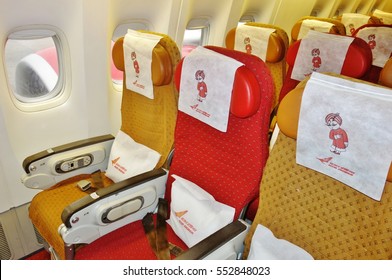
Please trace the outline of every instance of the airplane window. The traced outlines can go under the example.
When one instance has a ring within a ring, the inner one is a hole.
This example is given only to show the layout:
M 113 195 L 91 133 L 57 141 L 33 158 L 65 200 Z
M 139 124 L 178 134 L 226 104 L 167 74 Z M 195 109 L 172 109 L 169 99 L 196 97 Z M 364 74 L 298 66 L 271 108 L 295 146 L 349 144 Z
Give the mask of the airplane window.
M 34 104 L 49 100 L 59 95 L 62 88 L 62 74 L 59 67 L 58 51 L 59 39 L 54 31 L 48 30 L 32 29 L 34 30 L 24 30 L 11 33 L 8 37 L 5 47 L 5 62 L 9 85 L 15 99 L 21 104 Z
M 190 53 L 190 52 L 198 46 L 202 46 L 206 44 L 208 39 L 209 29 L 209 25 L 208 20 L 204 19 L 194 19 L 189 22 L 184 34 L 183 44 L 182 49 L 182 55 L 183 57 Z
M 182 50 L 182 55 L 183 57 L 190 53 L 193 49 L 197 47 L 202 45 L 202 29 L 186 29 L 184 34 L 184 38 Z
M 239 21 L 238 25 L 240 25 L 250 22 L 255 22 L 255 20 L 253 16 L 254 15 L 245 15 L 241 17 Z

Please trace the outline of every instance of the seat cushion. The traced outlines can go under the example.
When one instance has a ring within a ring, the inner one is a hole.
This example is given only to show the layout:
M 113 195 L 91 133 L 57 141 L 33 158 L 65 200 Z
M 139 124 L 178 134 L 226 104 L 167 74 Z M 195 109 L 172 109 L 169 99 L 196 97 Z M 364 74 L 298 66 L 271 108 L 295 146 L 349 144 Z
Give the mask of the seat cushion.
M 29 207 L 29 216 L 36 229 L 40 234 L 55 250 L 61 259 L 65 259 L 64 243 L 57 231 L 59 227 L 63 222 L 61 218 L 62 212 L 68 205 L 90 193 L 81 191 L 76 185 L 79 180 L 87 180 L 91 181 L 91 174 L 82 174 L 63 181 L 48 189 L 37 194 L 32 201 Z M 113 182 L 105 176 L 102 176 L 104 187 L 111 185 Z
M 157 258 L 154 252 L 150 247 L 141 221 L 136 221 L 118 229 L 98 239 L 87 246 L 82 246 L 76 251 L 75 259 L 86 260 L 108 260 L 112 259 L 119 260 L 155 260 Z M 167 235 L 168 241 L 184 250 L 188 249 L 186 245 L 182 242 L 180 238 L 176 236 L 174 232 L 168 224 L 167 227 Z M 176 256 L 172 255 L 173 259 Z

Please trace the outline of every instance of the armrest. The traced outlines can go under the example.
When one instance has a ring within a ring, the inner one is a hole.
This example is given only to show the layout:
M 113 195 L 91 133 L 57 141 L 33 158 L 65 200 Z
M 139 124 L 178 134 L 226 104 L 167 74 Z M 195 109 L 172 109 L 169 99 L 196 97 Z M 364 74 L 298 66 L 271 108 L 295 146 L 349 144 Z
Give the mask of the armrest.
M 106 170 L 111 147 L 114 140 L 114 135 L 104 135 L 74 142 L 48 149 L 30 156 L 23 161 L 23 167 L 27 175 L 22 178 L 22 182 L 26 187 L 38 189 L 45 189 L 55 184 L 60 181 L 82 173 L 91 173 L 99 169 Z
M 67 206 L 63 211 L 61 217 L 62 221 L 68 228 L 72 227 L 70 219 L 77 212 L 96 202 L 101 199 L 104 199 L 112 195 L 116 195 L 123 191 L 130 189 L 147 182 L 166 175 L 166 172 L 162 169 L 157 169 L 133 177 L 114 184 L 105 188 L 99 189 L 92 194 L 84 197 Z
M 241 220 L 236 220 L 216 232 L 203 240 L 186 251 L 177 257 L 176 260 L 206 259 L 224 259 L 237 258 L 238 254 L 243 253 L 243 246 L 246 234 L 249 231 L 250 225 Z
M 141 220 L 147 212 L 153 212 L 157 206 L 159 197 L 163 197 L 165 192 L 167 178 L 168 174 L 164 169 L 160 168 L 133 177 L 114 184 L 105 188 L 99 189 L 95 192 L 82 198 L 66 207 L 63 211 L 61 217 L 63 222 L 60 226 L 58 230 L 63 239 L 66 244 L 71 244 L 90 243 L 100 237 L 114 230 L 137 220 Z

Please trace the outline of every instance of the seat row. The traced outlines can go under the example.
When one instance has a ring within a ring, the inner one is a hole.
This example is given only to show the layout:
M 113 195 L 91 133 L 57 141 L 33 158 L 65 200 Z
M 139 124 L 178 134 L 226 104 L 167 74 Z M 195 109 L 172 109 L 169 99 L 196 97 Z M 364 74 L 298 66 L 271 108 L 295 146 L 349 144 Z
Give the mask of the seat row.
M 328 233 L 324 237 L 328 253 L 318 252 L 321 248 L 297 241 L 311 237 L 317 239 L 318 233 L 305 230 L 300 234 L 295 222 L 292 226 L 294 237 L 286 232 L 280 234 L 280 222 L 301 219 L 301 211 L 295 207 L 304 203 L 320 211 L 326 211 L 315 198 L 324 199 L 318 192 L 319 184 L 312 181 L 309 191 L 298 201 L 296 192 L 303 191 L 302 178 L 309 174 L 295 164 L 295 137 L 284 131 L 280 132 L 272 153 L 274 157 L 269 157 L 269 132 L 276 126 L 274 121 L 289 118 L 292 131 L 299 117 L 290 111 L 299 112 L 301 94 L 291 92 L 304 91 L 304 82 L 292 79 L 291 75 L 305 39 L 298 39 L 290 44 L 287 34 L 279 27 L 258 23 L 248 23 L 245 28 L 257 33 L 261 28 L 268 33 L 263 58 L 245 53 L 257 51 L 260 44 L 237 27 L 227 34 L 226 48 L 211 46 L 200 47 L 183 59 L 174 41 L 166 35 L 150 32 L 134 32 L 118 40 L 113 47 L 113 60 L 117 68 L 124 72 L 123 98 L 121 108 L 122 127 L 118 135 L 93 138 L 54 148 L 27 158 L 23 164 L 27 175 L 24 181 L 26 185 L 40 185 L 44 190 L 34 197 L 29 210 L 32 222 L 47 244 L 47 248 L 56 259 L 116 259 L 225 258 L 236 258 L 244 251 L 243 242 L 246 236 L 245 254 L 248 255 L 257 224 L 262 224 L 280 236 L 307 250 L 316 258 L 391 258 L 391 224 L 385 221 L 391 204 L 390 183 L 386 184 L 381 204 L 362 197 L 353 217 L 343 204 L 334 207 L 343 207 L 353 239 L 357 237 L 351 224 L 363 207 L 372 208 L 363 219 L 376 215 L 380 238 L 388 240 L 380 246 L 362 244 L 355 253 L 349 254 L 350 246 L 334 254 L 328 243 Z M 361 39 L 353 37 L 343 58 L 342 75 L 363 79 L 372 64 L 371 48 Z M 343 196 L 354 197 L 349 203 L 358 203 L 358 193 L 329 178 L 338 195 L 327 196 L 327 203 L 335 204 Z M 332 248 L 341 247 L 341 234 L 334 241 Z M 207 252 L 203 249 L 213 247 L 219 243 L 221 249 Z M 385 71 L 381 76 L 389 83 L 390 72 Z M 323 222 L 318 230 L 324 231 L 329 226 Z M 301 185 L 295 186 L 288 179 L 298 180 Z M 146 46 L 150 46 L 151 56 L 145 55 Z M 254 220 L 252 227 L 242 219 Z M 317 175 L 316 180 L 326 180 L 324 175 Z M 366 224 L 366 234 L 374 233 Z M 233 245 L 225 245 L 225 240 L 233 240 Z M 283 198 L 292 196 L 289 205 Z M 311 218 L 311 222 L 320 215 L 315 213 Z M 287 99 L 286 104 L 282 110 L 280 104 Z M 235 50 L 242 44 L 243 52 Z M 370 251 L 362 256 L 360 250 Z M 129 151 L 130 147 L 136 148 L 137 152 Z M 340 231 L 338 222 L 333 225 Z M 146 68 L 150 76 L 145 78 Z M 285 163 L 290 160 L 289 170 Z M 141 170 L 132 174 L 133 169 Z

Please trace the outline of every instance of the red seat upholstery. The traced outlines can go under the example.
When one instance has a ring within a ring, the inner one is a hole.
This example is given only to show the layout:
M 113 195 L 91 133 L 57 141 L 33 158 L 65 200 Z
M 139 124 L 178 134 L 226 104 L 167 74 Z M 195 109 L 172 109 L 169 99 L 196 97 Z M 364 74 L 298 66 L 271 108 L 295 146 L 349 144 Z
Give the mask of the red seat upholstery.
M 267 66 L 270 70 L 274 83 L 275 90 L 273 106 L 273 110 L 270 117 L 270 136 L 275 128 L 276 120 L 276 113 L 279 103 L 279 96 L 286 74 L 286 62 L 285 58 L 289 44 L 289 39 L 287 33 L 282 29 L 279 26 L 268 24 L 254 22 L 250 22 L 245 25 L 267 29 L 273 29 L 275 30 L 270 36 L 268 40 L 268 46 L 266 52 L 266 57 L 265 61 Z M 226 34 L 226 47 L 230 49 L 235 49 L 235 39 L 237 28 L 233 28 Z M 258 204 L 258 200 L 254 202 L 251 202 L 245 216 L 247 220 L 252 220 L 256 212 Z
M 232 101 L 227 132 L 221 132 L 180 111 L 178 115 L 175 133 L 175 150 L 167 181 L 165 198 L 170 202 L 171 188 L 173 182 L 172 173 L 177 175 L 193 182 L 211 194 L 217 201 L 235 207 L 235 220 L 239 217 L 242 210 L 258 193 L 263 168 L 266 162 L 268 154 L 268 139 L 269 117 L 273 99 L 273 81 L 265 64 L 261 59 L 244 53 L 217 47 L 206 47 L 211 50 L 233 58 L 245 64 L 237 70 L 233 90 Z M 148 242 L 143 229 L 141 221 L 130 224 L 93 242 L 89 246 L 81 247 L 76 253 L 75 259 L 107 259 L 109 254 L 113 259 L 157 259 Z M 186 250 L 186 245 L 179 239 L 168 226 L 168 241 Z M 183 64 L 178 65 L 175 79 L 179 82 Z M 245 103 L 242 97 L 247 97 Z
M 379 79 L 380 73 L 383 67 L 373 65 L 369 68 L 371 69 L 362 77 L 362 79 L 373 83 L 377 83 Z M 380 28 L 378 27 L 387 28 L 392 28 L 392 25 L 380 24 L 366 24 L 356 29 L 354 33 L 353 34 L 354 37 L 358 37 L 358 33 L 362 30 L 364 30 L 368 28 Z
M 342 68 L 341 73 L 336 73 L 351 77 L 361 79 L 365 76 L 371 67 L 372 55 L 370 48 L 365 41 L 359 38 L 355 38 L 348 49 Z M 287 93 L 296 87 L 299 83 L 299 81 L 292 79 L 291 76 L 300 45 L 302 40 L 298 40 L 298 41 L 291 45 L 288 50 L 286 58 L 286 61 L 288 65 L 288 71 L 280 93 L 279 101 L 281 101 Z
M 245 24 L 262 29 L 273 29 L 275 30 L 270 36 L 268 40 L 268 46 L 266 52 L 266 57 L 265 61 L 267 65 L 271 72 L 274 82 L 275 87 L 275 91 L 274 108 L 278 105 L 279 94 L 286 74 L 286 66 L 285 57 L 289 43 L 289 39 L 287 33 L 282 29 L 279 26 L 261 23 L 251 22 Z M 226 48 L 235 49 L 235 40 L 236 32 L 237 28 L 233 28 L 227 33 L 226 38 Z

